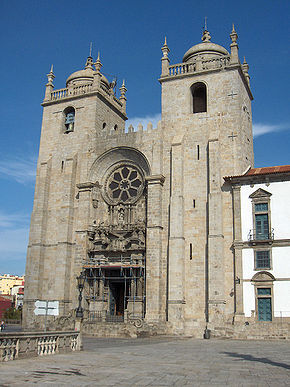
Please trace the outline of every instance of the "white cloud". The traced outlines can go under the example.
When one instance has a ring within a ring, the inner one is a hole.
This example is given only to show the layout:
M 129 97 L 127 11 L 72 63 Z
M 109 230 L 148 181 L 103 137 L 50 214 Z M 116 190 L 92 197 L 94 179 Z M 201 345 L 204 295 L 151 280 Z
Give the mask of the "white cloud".
M 20 213 L 8 214 L 2 213 L 0 210 L 0 231 L 2 227 L 3 228 L 6 228 L 13 227 L 17 224 L 27 224 L 29 221 L 29 216 L 26 214 Z
M 126 122 L 126 130 L 131 124 L 134 128 L 136 132 L 137 130 L 139 122 L 140 123 L 143 125 L 144 130 L 148 129 L 147 128 L 147 125 L 150 121 L 153 125 L 153 128 L 156 128 L 157 126 L 158 121 L 162 120 L 161 119 L 161 114 L 159 113 L 154 115 L 149 115 L 142 117 L 134 117 L 130 119 Z
M 268 133 L 281 131 L 289 128 L 289 126 L 284 124 L 278 124 L 274 125 L 258 123 L 253 123 L 253 136 L 256 137 L 263 135 Z
M 15 157 L 13 158 L 8 158 L 0 160 L 0 176 L 8 178 L 15 180 L 19 183 L 23 184 L 32 183 L 35 181 L 36 171 L 36 165 L 37 161 L 36 157 L 29 157 L 25 159 L 20 157 Z

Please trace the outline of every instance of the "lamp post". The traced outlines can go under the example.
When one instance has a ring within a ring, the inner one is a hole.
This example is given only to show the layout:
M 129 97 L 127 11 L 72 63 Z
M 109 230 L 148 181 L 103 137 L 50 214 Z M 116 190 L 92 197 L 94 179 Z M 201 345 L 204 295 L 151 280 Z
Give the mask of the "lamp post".
M 81 305 L 82 299 L 82 294 L 86 277 L 84 272 L 81 272 L 79 276 L 77 278 L 77 285 L 79 292 L 78 301 L 79 299 L 79 304 L 76 310 L 76 317 L 82 318 L 83 316 L 83 309 Z

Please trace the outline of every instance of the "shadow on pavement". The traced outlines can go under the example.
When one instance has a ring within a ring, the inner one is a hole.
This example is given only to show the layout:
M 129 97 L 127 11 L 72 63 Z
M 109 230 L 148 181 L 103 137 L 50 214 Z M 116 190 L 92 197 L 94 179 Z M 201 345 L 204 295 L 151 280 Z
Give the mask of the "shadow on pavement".
M 283 363 L 273 361 L 267 358 L 263 358 L 255 357 L 251 355 L 234 353 L 235 352 L 222 352 L 225 354 L 232 357 L 236 358 L 240 360 L 244 360 L 258 362 L 266 364 L 269 364 L 273 366 L 280 367 L 287 369 L 290 369 L 290 365 Z

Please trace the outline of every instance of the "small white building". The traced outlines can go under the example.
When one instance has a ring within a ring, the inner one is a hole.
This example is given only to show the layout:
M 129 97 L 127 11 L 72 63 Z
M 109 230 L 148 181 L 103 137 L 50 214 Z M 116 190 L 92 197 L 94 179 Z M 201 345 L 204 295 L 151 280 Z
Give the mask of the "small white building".
M 251 168 L 242 176 L 225 177 L 226 181 L 231 182 L 233 190 L 234 214 L 234 242 L 233 247 L 235 266 L 235 286 L 236 308 L 237 313 L 258 322 L 264 321 L 285 322 L 290 318 L 290 193 L 290 165 L 284 166 L 260 168 Z

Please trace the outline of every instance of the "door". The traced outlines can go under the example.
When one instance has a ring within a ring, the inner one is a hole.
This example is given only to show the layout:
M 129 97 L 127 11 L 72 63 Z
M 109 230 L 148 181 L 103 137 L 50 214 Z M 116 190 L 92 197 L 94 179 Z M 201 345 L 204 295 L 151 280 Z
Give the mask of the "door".
M 123 280 L 122 282 L 111 282 L 110 285 L 110 315 L 123 316 L 124 314 L 124 288 L 125 284 Z
M 255 214 L 256 230 L 256 239 L 261 239 L 261 240 L 265 239 L 269 239 L 269 231 L 268 218 L 268 214 L 257 214 L 256 216 Z
M 271 298 L 258 298 L 258 320 L 261 321 L 272 321 L 272 315 Z

